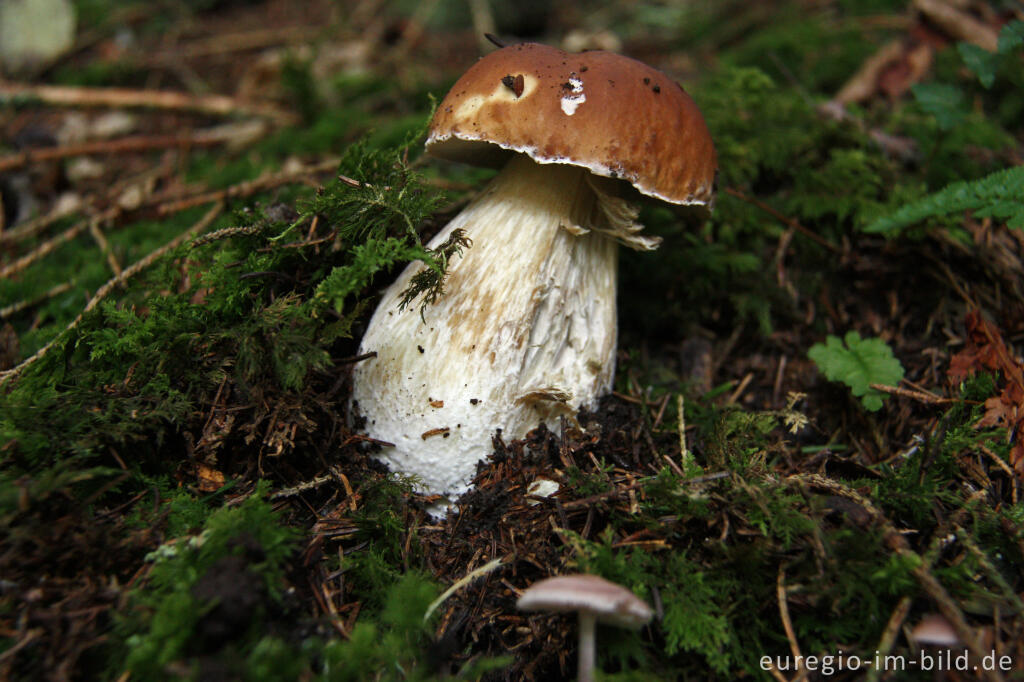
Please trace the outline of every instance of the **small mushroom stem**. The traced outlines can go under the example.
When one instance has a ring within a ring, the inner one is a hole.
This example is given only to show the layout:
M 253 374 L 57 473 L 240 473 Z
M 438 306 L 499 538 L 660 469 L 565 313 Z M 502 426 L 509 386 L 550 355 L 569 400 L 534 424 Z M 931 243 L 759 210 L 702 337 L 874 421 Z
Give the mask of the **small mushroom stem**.
M 596 616 L 592 613 L 581 611 L 579 615 L 578 675 L 578 682 L 593 682 L 594 678 L 595 662 Z

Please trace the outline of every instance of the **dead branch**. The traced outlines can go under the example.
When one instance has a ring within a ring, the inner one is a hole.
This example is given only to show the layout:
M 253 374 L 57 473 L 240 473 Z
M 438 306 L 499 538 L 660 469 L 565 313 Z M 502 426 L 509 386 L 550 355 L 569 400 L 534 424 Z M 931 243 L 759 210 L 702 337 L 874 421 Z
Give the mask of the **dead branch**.
M 929 393 L 876 383 L 871 383 L 870 388 L 889 394 L 913 399 L 923 403 L 937 405 L 954 403 L 959 401 L 951 398 L 945 398 L 933 395 Z
M 30 265 L 53 251 L 62 244 L 74 238 L 84 231 L 116 218 L 121 212 L 120 207 L 113 207 L 89 218 L 79 221 L 60 234 L 48 240 L 29 253 L 0 269 L 0 278 L 6 278 L 25 269 Z
M 882 530 L 886 544 L 891 551 L 910 560 L 912 567 L 911 571 L 921 587 L 935 602 L 943 616 L 950 622 L 960 639 L 979 660 L 987 653 L 953 597 L 932 573 L 930 569 L 930 562 L 910 548 L 906 539 L 885 515 L 866 497 L 837 481 L 818 474 L 796 474 L 788 476 L 786 480 L 827 490 L 834 494 L 852 501 L 866 511 L 878 527 Z M 984 677 L 991 682 L 1002 682 L 1005 678 L 996 670 L 984 670 Z
M 836 253 L 842 253 L 842 249 L 827 240 L 804 226 L 794 219 L 783 214 L 767 204 L 753 197 L 747 195 L 738 189 L 731 187 L 726 187 L 724 191 L 729 194 L 764 211 L 784 224 L 796 230 L 805 236 L 811 239 L 820 245 Z
M 998 44 L 998 33 L 995 29 L 980 21 L 973 16 L 942 0 L 914 0 L 913 6 L 952 38 L 972 43 L 991 52 L 996 52 Z
M 109 294 L 132 277 L 149 267 L 161 257 L 181 244 L 187 239 L 196 235 L 204 230 L 214 221 L 224 208 L 224 203 L 218 202 L 194 225 L 145 257 L 126 269 L 103 285 L 90 300 L 83 311 L 61 332 L 31 356 L 12 369 L 0 374 L 0 386 L 19 375 L 27 368 L 43 357 L 63 337 L 78 326 L 86 314 L 96 307 Z
M 269 119 L 284 125 L 293 124 L 298 120 L 295 114 L 268 105 L 246 102 L 224 95 L 191 95 L 183 92 L 165 91 L 35 85 L 23 83 L 0 83 L 0 104 L 18 100 L 35 100 L 51 106 L 84 107 L 133 108 L 187 111 L 203 114 L 223 116 L 255 116 Z
M 6 319 L 36 305 L 59 295 L 71 289 L 73 285 L 69 282 L 65 282 L 53 287 L 37 297 L 17 302 L 0 309 L 0 319 Z
M 64 207 L 60 207 L 50 212 L 32 219 L 21 222 L 7 230 L 0 232 L 0 243 L 15 241 L 32 236 L 44 230 L 50 225 L 65 217 L 73 214 L 78 210 Z
M 157 64 L 179 61 L 183 59 L 220 55 L 257 50 L 283 45 L 310 42 L 323 28 L 314 26 L 292 26 L 262 29 L 221 34 L 207 38 L 193 40 L 177 49 L 158 52 L 149 57 L 148 61 Z
M 335 169 L 339 163 L 339 159 L 331 158 L 314 164 L 260 177 L 250 181 L 242 182 L 222 190 L 210 191 L 169 200 L 165 198 L 157 207 L 157 213 L 162 216 L 179 212 L 197 205 L 218 201 L 222 201 L 249 196 L 257 192 L 278 187 L 315 174 Z
M 109 140 L 94 141 L 65 146 L 27 150 L 16 154 L 0 157 L 0 173 L 24 167 L 34 163 L 57 160 L 79 156 L 108 154 L 120 154 L 172 148 L 208 147 L 226 143 L 234 139 L 238 133 L 233 129 L 219 127 L 187 134 L 179 135 L 132 136 Z

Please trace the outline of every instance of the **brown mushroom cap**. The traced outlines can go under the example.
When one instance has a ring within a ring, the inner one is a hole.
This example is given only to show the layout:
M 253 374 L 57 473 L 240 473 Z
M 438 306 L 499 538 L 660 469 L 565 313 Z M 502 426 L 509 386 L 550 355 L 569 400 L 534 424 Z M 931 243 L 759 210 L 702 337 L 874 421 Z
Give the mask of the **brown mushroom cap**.
M 502 48 L 477 61 L 455 84 L 442 101 L 431 122 L 426 148 L 429 154 L 445 159 L 498 168 L 514 152 L 526 153 L 539 163 L 562 163 L 584 167 L 598 175 L 627 180 L 643 194 L 675 204 L 712 204 L 717 163 L 715 150 L 703 117 L 691 98 L 668 76 L 636 60 L 603 51 L 569 53 L 545 45 L 526 43 Z
M 583 612 L 593 614 L 597 621 L 625 628 L 638 629 L 648 622 L 653 614 L 651 608 L 642 600 L 625 588 L 594 575 L 577 574 L 547 578 L 536 583 L 522 593 L 517 602 L 517 609 L 528 611 Z

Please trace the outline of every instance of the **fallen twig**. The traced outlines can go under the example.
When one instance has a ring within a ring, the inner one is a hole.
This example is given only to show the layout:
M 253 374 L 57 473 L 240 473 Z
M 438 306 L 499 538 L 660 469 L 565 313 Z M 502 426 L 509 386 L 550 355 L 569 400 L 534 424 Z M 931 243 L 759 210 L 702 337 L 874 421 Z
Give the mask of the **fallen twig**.
M 794 229 L 824 247 L 836 253 L 841 253 L 842 249 L 804 226 L 794 219 L 787 216 L 778 211 L 769 205 L 753 197 L 747 195 L 738 189 L 731 187 L 727 187 L 723 190 L 728 194 L 737 198 L 758 208 L 772 216 L 784 224 Z
M 793 626 L 789 615 L 788 606 L 787 590 L 785 583 L 785 572 L 784 567 L 780 566 L 777 577 L 776 592 L 779 612 L 794 661 L 797 661 L 797 670 L 802 672 L 803 667 L 800 663 L 803 659 Z
M 913 600 L 908 596 L 904 596 L 898 603 L 889 618 L 885 629 L 876 648 L 876 655 L 883 660 L 890 653 L 898 635 L 901 627 L 909 612 Z M 871 666 L 867 673 L 866 682 L 877 682 L 883 670 L 883 666 Z
M 958 402 L 956 399 L 939 397 L 922 391 L 912 390 L 883 384 L 871 383 L 870 387 L 881 392 L 902 397 L 910 398 L 928 404 L 948 404 Z
M 625 495 L 638 488 L 642 488 L 649 483 L 651 479 L 643 479 L 634 483 L 619 487 L 613 490 L 564 503 L 560 507 L 566 510 L 581 507 L 589 506 L 596 502 Z M 680 482 L 689 485 L 698 484 L 728 477 L 729 472 L 717 472 L 711 474 L 685 479 Z M 526 495 L 528 497 L 542 501 L 557 499 L 542 496 Z
M 287 184 L 304 177 L 335 169 L 340 161 L 335 157 L 311 165 L 262 176 L 253 180 L 242 182 L 221 190 L 203 192 L 198 194 L 171 199 L 163 198 L 157 206 L 157 212 L 160 216 L 176 213 L 191 207 L 216 201 L 224 201 L 248 196 L 257 192 Z
M 36 305 L 61 294 L 71 289 L 72 284 L 69 282 L 56 285 L 42 294 L 33 298 L 17 302 L 0 309 L 0 319 L 6 319 Z
M 48 105 L 78 107 L 138 108 L 189 111 L 198 113 L 225 116 L 247 115 L 270 119 L 280 124 L 294 124 L 299 118 L 294 114 L 268 105 L 249 103 L 224 95 L 191 95 L 183 92 L 110 88 L 100 88 L 35 85 L 23 83 L 0 83 L 0 104 L 21 100 L 36 100 Z
M 913 6 L 952 38 L 972 43 L 990 52 L 996 52 L 998 45 L 998 33 L 996 29 L 984 23 L 973 16 L 950 3 L 939 0 L 913 0 Z
M 458 590 L 476 579 L 500 567 L 503 563 L 502 558 L 496 558 L 470 572 L 455 582 L 448 588 L 436 599 L 429 605 L 423 617 L 423 621 L 427 622 L 434 611 L 448 598 Z
M 818 474 L 793 474 L 786 480 L 824 489 L 841 497 L 851 500 L 867 512 L 883 533 L 886 545 L 895 553 L 909 560 L 912 573 L 921 587 L 935 602 L 943 616 L 950 622 L 960 639 L 975 657 L 981 660 L 986 653 L 960 608 L 946 589 L 931 572 L 929 561 L 910 548 L 905 537 L 879 509 L 866 497 L 837 481 Z M 982 670 L 984 677 L 992 682 L 1002 682 L 1005 678 L 996 670 Z
M 305 44 L 317 36 L 324 29 L 314 26 L 302 26 L 276 27 L 230 33 L 219 33 L 212 37 L 193 40 L 172 50 L 160 51 L 149 57 L 147 61 L 158 64 L 173 63 L 186 59 L 256 50 L 293 43 Z
M 63 337 L 78 326 L 86 314 L 96 307 L 108 294 L 132 277 L 150 266 L 162 256 L 175 248 L 186 240 L 202 231 L 212 223 L 224 208 L 223 202 L 218 202 L 194 225 L 145 257 L 124 270 L 101 287 L 90 300 L 83 311 L 77 315 L 67 327 L 34 354 L 12 369 L 0 374 L 0 386 L 14 378 L 40 359 Z
M 208 147 L 226 143 L 238 137 L 238 132 L 231 128 L 218 127 L 186 134 L 172 135 L 139 135 L 107 140 L 100 140 L 56 147 L 30 149 L 16 154 L 0 157 L 0 172 L 9 171 L 39 162 L 50 161 L 79 156 L 107 154 L 119 154 L 180 147 Z
M 0 268 L 0 279 L 6 278 L 23 270 L 33 263 L 55 250 L 60 245 L 76 237 L 85 230 L 96 227 L 117 217 L 121 212 L 120 207 L 113 207 L 96 215 L 79 221 L 60 234 L 44 242 L 27 254 L 16 260 Z

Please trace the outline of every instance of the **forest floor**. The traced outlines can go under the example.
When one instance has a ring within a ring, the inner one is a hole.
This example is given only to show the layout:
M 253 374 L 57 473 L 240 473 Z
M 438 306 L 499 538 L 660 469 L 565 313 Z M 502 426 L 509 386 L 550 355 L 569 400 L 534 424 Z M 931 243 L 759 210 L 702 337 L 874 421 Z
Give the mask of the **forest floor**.
M 517 612 L 516 595 L 544 576 L 592 572 L 629 587 L 653 605 L 656 619 L 638 633 L 598 632 L 603 679 L 930 679 L 939 654 L 920 635 L 922 623 L 938 623 L 954 637 L 945 679 L 1024 679 L 1024 360 L 1024 11 L 972 0 L 719 2 L 521 2 L 508 11 L 481 0 L 145 3 L 80 0 L 75 41 L 51 60 L 0 77 L 0 679 L 433 679 L 451 675 L 498 680 L 575 678 L 575 619 Z M 456 512 L 440 520 L 427 514 L 434 500 L 382 466 L 348 399 L 361 336 L 381 292 L 409 261 L 439 257 L 422 248 L 492 174 L 422 156 L 422 133 L 436 103 L 461 73 L 494 46 L 483 33 L 580 51 L 605 48 L 647 62 L 680 82 L 702 109 L 719 153 L 720 179 L 714 214 L 703 222 L 646 204 L 639 219 L 664 242 L 656 253 L 621 252 L 616 389 L 596 407 L 516 440 L 499 437 Z M 538 478 L 556 482 L 557 493 L 535 495 Z

